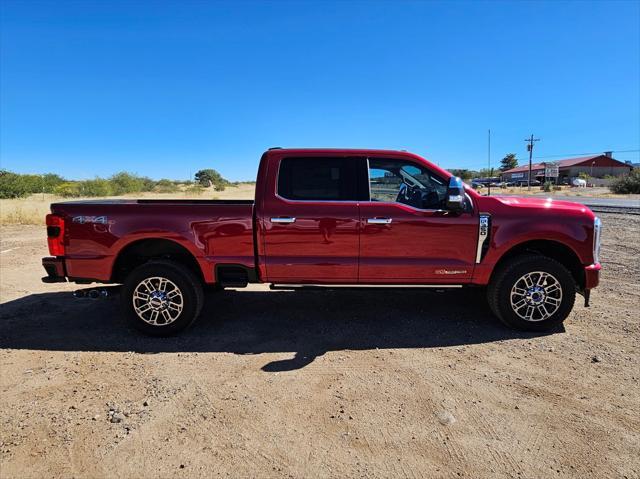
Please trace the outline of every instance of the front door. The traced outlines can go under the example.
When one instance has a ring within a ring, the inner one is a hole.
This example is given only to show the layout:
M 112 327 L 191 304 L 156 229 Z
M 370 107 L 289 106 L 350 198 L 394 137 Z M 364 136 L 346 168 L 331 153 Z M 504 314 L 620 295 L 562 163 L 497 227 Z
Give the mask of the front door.
M 356 283 L 358 274 L 359 217 L 357 185 L 358 167 L 364 172 L 364 159 L 341 157 L 298 157 L 280 159 L 277 175 L 271 175 L 275 180 L 266 188 L 275 188 L 274 194 L 267 194 L 262 211 L 262 221 L 267 281 L 286 283 Z
M 472 276 L 477 245 L 478 219 L 473 212 L 455 213 L 446 211 L 447 182 L 430 171 L 426 166 L 406 160 L 371 158 L 369 164 L 370 201 L 360 203 L 361 223 L 359 283 L 426 283 L 447 284 L 468 282 Z

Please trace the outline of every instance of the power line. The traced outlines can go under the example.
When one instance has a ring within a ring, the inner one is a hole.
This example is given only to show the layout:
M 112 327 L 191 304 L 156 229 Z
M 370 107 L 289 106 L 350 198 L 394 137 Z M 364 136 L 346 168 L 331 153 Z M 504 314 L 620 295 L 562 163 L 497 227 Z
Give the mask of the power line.
M 556 158 L 578 156 L 582 156 L 601 154 L 605 151 L 610 151 L 613 153 L 635 153 L 640 152 L 640 149 L 627 149 L 623 150 L 605 150 L 593 152 L 580 153 L 564 154 L 548 155 L 531 157 L 535 159 Z M 464 168 L 457 168 L 462 169 L 473 170 L 479 162 L 474 161 L 473 166 L 469 166 Z M 516 157 L 516 160 L 521 161 L 526 161 L 526 159 Z M 524 141 L 530 141 L 528 139 Z
M 626 150 L 606 150 L 591 152 L 576 153 L 564 154 L 548 155 L 542 156 L 535 156 L 531 158 L 534 159 L 557 158 L 564 157 L 568 157 L 590 155 L 603 154 L 604 151 L 609 151 L 612 153 L 627 153 L 640 152 L 640 149 L 628 149 Z M 526 159 L 515 157 L 519 161 L 525 161 Z M 524 141 L 528 141 L 528 139 Z
M 554 155 L 538 156 L 534 157 L 536 159 L 552 158 L 559 157 L 566 157 L 586 155 L 590 155 L 601 154 L 605 151 L 609 151 L 612 153 L 621 153 L 640 152 L 640 149 L 630 149 L 626 150 L 604 150 L 596 152 L 575 153 Z M 524 140 L 527 141 L 529 140 Z

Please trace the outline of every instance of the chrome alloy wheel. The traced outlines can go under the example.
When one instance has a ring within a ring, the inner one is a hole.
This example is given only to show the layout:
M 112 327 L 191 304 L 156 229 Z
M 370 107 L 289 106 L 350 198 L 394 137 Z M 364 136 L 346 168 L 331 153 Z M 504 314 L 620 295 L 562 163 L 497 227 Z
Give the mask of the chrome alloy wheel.
M 511 291 L 510 298 L 512 309 L 518 316 L 526 321 L 536 322 L 545 320 L 552 316 L 559 308 L 562 302 L 562 287 L 558 280 L 552 275 L 546 272 L 539 271 L 535 271 L 526 274 L 519 278 L 514 285 Z
M 142 320 L 151 325 L 156 326 L 164 326 L 172 323 L 179 317 L 182 312 L 184 304 L 183 294 L 177 285 L 168 279 L 161 277 L 149 277 L 140 282 L 133 291 L 133 306 L 136 313 Z

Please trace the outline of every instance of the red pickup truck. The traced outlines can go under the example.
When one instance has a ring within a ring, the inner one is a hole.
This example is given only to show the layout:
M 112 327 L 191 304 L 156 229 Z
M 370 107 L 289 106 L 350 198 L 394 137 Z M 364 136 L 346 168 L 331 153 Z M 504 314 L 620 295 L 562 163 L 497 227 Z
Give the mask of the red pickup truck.
M 197 318 L 204 303 L 203 286 L 243 287 L 250 283 L 270 283 L 275 287 L 333 286 L 378 287 L 486 287 L 489 305 L 497 317 L 510 327 L 541 331 L 562 323 L 573 308 L 576 292 L 583 295 L 587 306 L 590 290 L 598 285 L 601 221 L 584 205 L 549 199 L 481 196 L 450 173 L 416 155 L 403 151 L 344 149 L 271 149 L 264 153 L 260 161 L 254 201 L 202 200 L 110 200 L 53 203 L 46 219 L 50 256 L 43 259 L 47 282 L 106 283 L 123 284 L 120 293 L 123 313 L 134 326 L 151 335 L 170 335 L 183 329 Z

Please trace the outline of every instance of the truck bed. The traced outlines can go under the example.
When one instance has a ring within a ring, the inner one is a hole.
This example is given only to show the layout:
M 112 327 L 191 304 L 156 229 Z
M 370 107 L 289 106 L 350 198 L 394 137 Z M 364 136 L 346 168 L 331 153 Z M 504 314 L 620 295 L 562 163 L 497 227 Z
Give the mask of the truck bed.
M 162 238 L 180 245 L 194 257 L 201 267 L 205 282 L 215 282 L 215 268 L 221 264 L 232 264 L 255 270 L 253 223 L 254 200 L 186 200 L 108 199 L 61 202 L 52 204 L 51 212 L 65 218 L 66 251 L 65 256 L 68 277 L 88 278 L 104 281 L 111 281 L 115 261 L 130 246 L 155 238 Z
M 73 205 L 81 205 L 85 204 L 96 205 L 104 204 L 109 205 L 153 204 L 200 205 L 254 205 L 254 200 L 250 199 L 244 200 L 240 200 L 196 199 L 99 199 L 95 200 L 82 200 L 53 203 L 52 206 Z

